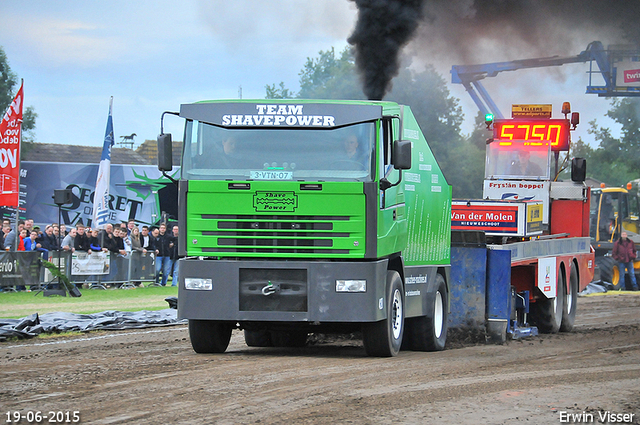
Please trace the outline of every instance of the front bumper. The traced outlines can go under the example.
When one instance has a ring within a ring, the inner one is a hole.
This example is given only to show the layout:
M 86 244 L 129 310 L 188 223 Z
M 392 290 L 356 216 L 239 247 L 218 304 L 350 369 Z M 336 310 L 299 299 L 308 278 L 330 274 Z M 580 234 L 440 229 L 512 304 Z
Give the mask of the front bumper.
M 341 261 L 268 261 L 246 260 L 216 260 L 190 258 L 180 260 L 180 276 L 178 306 L 178 318 L 209 320 L 236 321 L 277 321 L 317 323 L 326 322 L 369 322 L 381 320 L 386 317 L 385 287 L 386 283 L 387 260 L 359 262 Z M 336 292 L 336 281 L 346 279 L 367 280 L 366 292 Z M 185 278 L 211 278 L 213 284 L 211 290 L 185 290 Z

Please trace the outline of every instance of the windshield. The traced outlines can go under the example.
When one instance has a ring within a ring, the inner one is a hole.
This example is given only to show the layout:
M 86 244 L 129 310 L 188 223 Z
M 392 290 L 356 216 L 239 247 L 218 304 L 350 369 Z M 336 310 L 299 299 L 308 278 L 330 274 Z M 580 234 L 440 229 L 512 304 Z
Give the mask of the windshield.
M 549 180 L 550 176 L 550 162 L 551 154 L 549 142 L 542 142 L 544 143 L 514 140 L 512 141 L 496 141 L 487 145 L 487 150 L 485 170 L 485 179 L 518 179 Z
M 329 130 L 313 129 L 280 129 L 266 128 L 244 129 L 228 129 L 194 121 L 187 121 L 182 169 L 182 178 L 188 179 L 285 180 L 324 181 L 372 181 L 372 159 L 376 132 L 374 122 L 364 123 Z

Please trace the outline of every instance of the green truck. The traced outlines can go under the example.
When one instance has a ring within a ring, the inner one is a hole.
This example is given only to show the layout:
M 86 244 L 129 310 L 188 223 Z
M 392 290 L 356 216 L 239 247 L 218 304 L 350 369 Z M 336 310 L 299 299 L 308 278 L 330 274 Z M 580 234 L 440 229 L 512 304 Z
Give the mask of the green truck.
M 181 105 L 179 116 L 186 120 L 179 182 L 179 278 L 178 317 L 188 319 L 192 348 L 199 353 L 221 353 L 227 349 L 233 329 L 242 329 L 248 346 L 304 346 L 310 333 L 362 333 L 366 353 L 371 356 L 396 356 L 401 348 L 421 351 L 442 350 L 445 346 L 449 305 L 451 214 L 451 191 L 409 107 L 383 101 L 289 100 L 216 100 Z M 172 171 L 171 134 L 160 134 L 158 141 L 158 166 L 162 172 Z

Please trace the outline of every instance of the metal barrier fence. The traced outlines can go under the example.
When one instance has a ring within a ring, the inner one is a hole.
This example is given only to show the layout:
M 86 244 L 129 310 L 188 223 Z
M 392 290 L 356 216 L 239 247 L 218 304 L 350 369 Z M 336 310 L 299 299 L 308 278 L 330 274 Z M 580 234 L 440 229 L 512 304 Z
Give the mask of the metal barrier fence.
M 92 288 L 104 289 L 108 286 L 123 288 L 128 288 L 147 283 L 156 284 L 155 259 L 155 254 L 135 251 L 129 253 L 125 256 L 102 252 L 95 252 L 90 254 L 82 252 L 49 251 L 44 259 L 43 253 L 35 251 L 27 252 L 22 251 L 14 252 L 8 252 L 0 251 L 0 286 L 4 291 L 19 289 L 28 286 L 32 289 L 45 289 L 58 283 L 57 279 L 43 264 L 42 260 L 48 261 L 56 265 L 62 274 L 66 276 L 70 282 L 77 285 L 84 284 Z

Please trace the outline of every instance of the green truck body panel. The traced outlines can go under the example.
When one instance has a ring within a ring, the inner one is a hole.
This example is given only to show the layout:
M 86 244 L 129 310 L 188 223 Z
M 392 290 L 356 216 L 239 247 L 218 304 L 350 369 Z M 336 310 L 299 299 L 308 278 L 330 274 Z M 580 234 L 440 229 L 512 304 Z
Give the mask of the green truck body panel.
M 451 189 L 440 169 L 410 109 L 404 106 L 402 138 L 412 142 L 412 168 L 403 172 L 401 185 L 397 186 L 397 203 L 405 206 L 398 208 L 396 230 L 397 243 L 385 252 L 378 243 L 380 256 L 394 252 L 402 252 L 405 265 L 427 265 L 450 264 Z M 379 228 L 387 223 L 395 223 L 388 210 L 380 209 Z
M 230 189 L 227 181 L 190 181 L 187 196 L 187 256 L 295 258 L 363 258 L 365 247 L 365 199 L 361 183 L 345 182 L 323 182 L 321 190 L 301 190 L 301 182 L 272 181 L 246 182 L 250 189 Z

